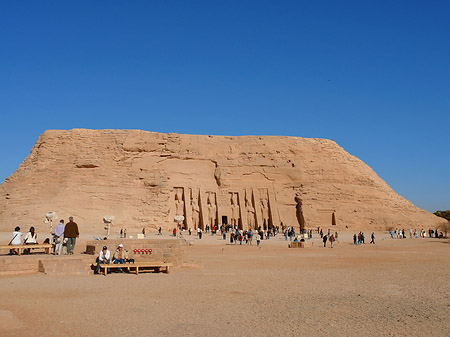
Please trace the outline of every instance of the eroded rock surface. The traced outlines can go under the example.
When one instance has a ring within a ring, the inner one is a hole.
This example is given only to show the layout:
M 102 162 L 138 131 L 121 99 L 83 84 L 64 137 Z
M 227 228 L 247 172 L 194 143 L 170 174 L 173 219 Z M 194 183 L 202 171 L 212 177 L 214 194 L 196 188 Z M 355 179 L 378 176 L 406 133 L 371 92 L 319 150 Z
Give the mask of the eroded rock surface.
M 127 228 L 128 232 L 142 229 L 173 228 L 175 215 L 184 216 L 183 226 L 192 228 L 221 223 L 235 224 L 243 228 L 284 224 L 298 227 L 300 217 L 307 228 L 319 226 L 331 227 L 334 212 L 336 221 L 335 229 L 353 228 L 384 229 L 388 225 L 423 228 L 441 223 L 441 219 L 417 207 L 393 191 L 371 168 L 330 140 L 293 137 L 245 136 L 239 137 L 166 134 L 134 130 L 97 130 L 76 129 L 68 131 L 48 130 L 40 136 L 30 154 L 13 174 L 0 185 L 0 231 L 10 231 L 16 225 L 28 226 L 33 225 L 44 231 L 49 227 L 42 221 L 46 212 L 55 211 L 61 219 L 73 215 L 84 232 L 98 232 L 103 230 L 102 217 L 107 214 L 115 215 L 115 228 Z

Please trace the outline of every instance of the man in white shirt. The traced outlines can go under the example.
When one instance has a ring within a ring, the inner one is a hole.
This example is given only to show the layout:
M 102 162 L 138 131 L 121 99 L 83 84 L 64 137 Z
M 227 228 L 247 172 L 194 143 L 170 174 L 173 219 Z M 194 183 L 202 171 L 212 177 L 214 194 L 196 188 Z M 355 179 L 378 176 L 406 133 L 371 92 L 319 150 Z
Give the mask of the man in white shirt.
M 104 263 L 105 264 L 109 264 L 110 262 L 110 252 L 107 248 L 107 246 L 104 246 L 102 250 L 99 254 L 97 267 L 96 268 L 96 273 L 98 273 L 100 269 L 100 264 Z M 107 271 L 108 273 L 109 271 L 109 267 Z
M 12 237 L 10 242 L 9 245 L 21 245 L 21 240 L 23 235 L 24 234 L 20 232 L 20 228 L 21 227 L 17 226 L 12 234 Z M 14 254 L 18 254 L 17 253 L 15 249 L 10 249 L 10 255 Z
M 55 234 L 55 251 L 54 253 L 61 256 L 63 244 L 64 238 L 64 231 L 65 229 L 64 220 L 62 219 L 59 224 L 55 227 L 54 236 Z

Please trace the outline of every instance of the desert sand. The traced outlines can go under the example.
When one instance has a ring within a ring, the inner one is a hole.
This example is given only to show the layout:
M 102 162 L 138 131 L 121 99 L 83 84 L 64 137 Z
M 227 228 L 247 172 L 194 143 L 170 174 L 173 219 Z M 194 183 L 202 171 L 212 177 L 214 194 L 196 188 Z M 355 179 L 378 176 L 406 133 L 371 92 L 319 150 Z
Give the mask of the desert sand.
M 40 274 L 0 278 L 0 331 L 2 336 L 329 336 L 450 336 L 450 241 L 435 239 L 389 239 L 387 233 L 377 233 L 376 245 L 353 246 L 350 233 L 342 233 L 334 248 L 323 248 L 317 235 L 308 242 L 309 247 L 304 249 L 288 249 L 284 237 L 278 236 L 262 243 L 261 247 L 231 245 L 217 237 L 206 234 L 202 240 L 185 236 L 193 245 L 187 248 L 186 264 L 169 274 L 121 274 L 78 276 L 51 276 Z M 78 242 L 76 255 L 84 248 L 83 239 Z

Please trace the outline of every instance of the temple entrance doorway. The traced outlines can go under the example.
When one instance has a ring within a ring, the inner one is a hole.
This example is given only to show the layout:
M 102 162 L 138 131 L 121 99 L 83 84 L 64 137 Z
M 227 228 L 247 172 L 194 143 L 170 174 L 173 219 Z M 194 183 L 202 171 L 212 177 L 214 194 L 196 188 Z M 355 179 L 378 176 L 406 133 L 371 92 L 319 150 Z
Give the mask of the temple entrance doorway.
M 222 216 L 222 225 L 226 225 L 224 226 L 228 225 L 228 217 L 226 216 Z

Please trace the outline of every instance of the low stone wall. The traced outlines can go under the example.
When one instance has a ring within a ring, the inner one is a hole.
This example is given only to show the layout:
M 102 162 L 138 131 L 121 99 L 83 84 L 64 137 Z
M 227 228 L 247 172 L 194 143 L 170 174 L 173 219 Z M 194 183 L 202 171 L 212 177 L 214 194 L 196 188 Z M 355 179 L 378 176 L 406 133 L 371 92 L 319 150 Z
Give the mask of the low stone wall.
M 187 245 L 186 240 L 182 239 L 111 239 L 109 240 L 98 240 L 88 241 L 86 244 L 86 252 L 95 252 L 96 258 L 103 246 L 107 246 L 111 253 L 111 258 L 119 244 L 123 244 L 125 249 L 129 252 L 129 258 L 133 258 L 137 261 L 154 261 L 171 262 L 175 266 L 181 265 L 185 256 L 186 248 Z M 135 252 L 135 250 L 144 250 L 147 249 L 152 249 L 152 254 Z
M 0 258 L 0 276 L 15 275 L 26 274 L 39 273 L 39 261 L 40 261 L 39 257 L 29 256 L 6 256 Z

